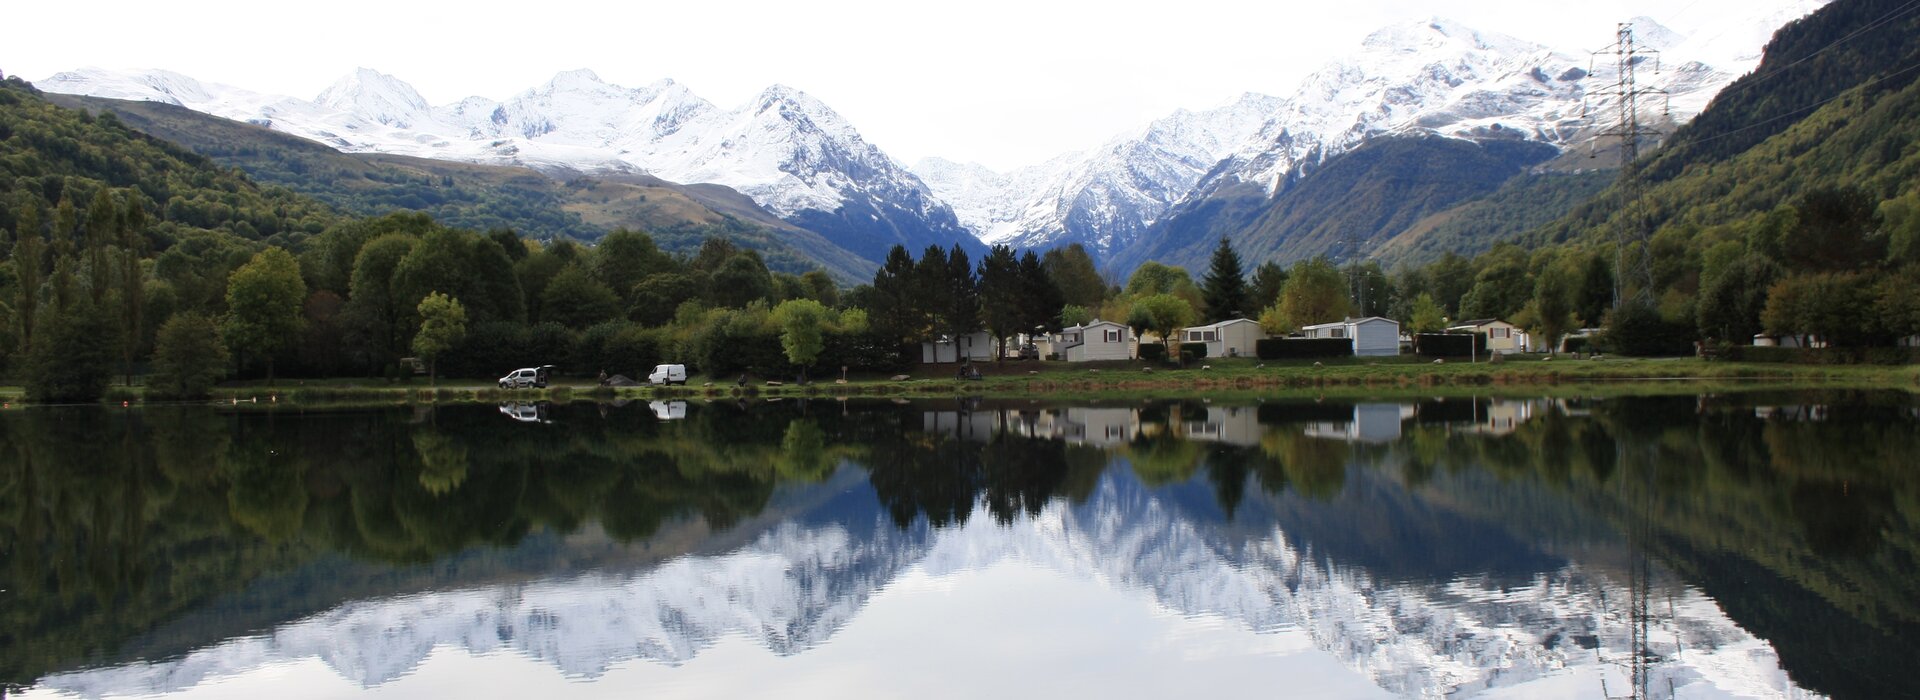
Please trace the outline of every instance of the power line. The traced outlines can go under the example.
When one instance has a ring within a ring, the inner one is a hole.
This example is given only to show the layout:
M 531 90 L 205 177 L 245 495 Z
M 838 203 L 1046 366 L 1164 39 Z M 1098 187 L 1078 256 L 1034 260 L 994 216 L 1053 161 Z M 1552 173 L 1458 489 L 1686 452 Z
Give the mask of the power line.
M 1784 66 L 1774 69 L 1763 75 L 1748 80 L 1744 80 L 1723 90 L 1715 96 L 1716 101 L 1723 96 L 1737 92 L 1776 76 L 1800 64 L 1812 59 L 1841 44 L 1859 37 L 1867 32 L 1877 28 L 1896 18 L 1896 16 L 1920 7 L 1920 0 L 1910 0 L 1905 4 L 1847 35 L 1823 47 Z
M 1920 62 L 1911 65 L 1849 89 L 1835 96 L 1759 121 L 1711 136 L 1693 140 L 1688 143 L 1695 145 L 1709 143 L 1749 130 L 1757 128 L 1811 111 L 1846 97 L 1854 92 L 1920 69 Z

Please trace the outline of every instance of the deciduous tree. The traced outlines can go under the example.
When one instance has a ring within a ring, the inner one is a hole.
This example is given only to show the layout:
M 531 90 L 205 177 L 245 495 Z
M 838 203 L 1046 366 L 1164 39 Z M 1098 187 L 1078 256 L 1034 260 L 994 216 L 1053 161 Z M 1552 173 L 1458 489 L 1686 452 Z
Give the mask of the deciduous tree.
M 225 338 L 237 354 L 263 359 L 267 362 L 269 384 L 273 382 L 275 359 L 298 337 L 303 325 L 301 307 L 306 297 L 306 287 L 296 260 L 289 252 L 280 248 L 266 248 L 230 276 L 226 297 L 228 313 L 223 329 Z
M 429 366 L 430 384 L 437 385 L 437 360 L 464 339 L 467 329 L 467 313 L 458 300 L 437 292 L 431 292 L 417 305 L 417 312 L 421 320 L 420 328 L 412 340 L 411 346 L 416 356 L 427 361 Z

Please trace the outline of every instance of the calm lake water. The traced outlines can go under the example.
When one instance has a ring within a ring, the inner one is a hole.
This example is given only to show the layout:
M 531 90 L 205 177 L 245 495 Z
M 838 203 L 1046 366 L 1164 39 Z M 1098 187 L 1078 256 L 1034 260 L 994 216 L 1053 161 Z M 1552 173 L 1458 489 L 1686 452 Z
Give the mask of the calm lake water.
M 1601 399 L 1058 403 L 1026 401 L 651 403 L 316 411 L 30 409 L 0 414 L 0 695 L 24 697 L 746 697 L 1617 697 L 1905 697 L 1920 694 L 1920 404 L 1908 394 L 1834 392 Z

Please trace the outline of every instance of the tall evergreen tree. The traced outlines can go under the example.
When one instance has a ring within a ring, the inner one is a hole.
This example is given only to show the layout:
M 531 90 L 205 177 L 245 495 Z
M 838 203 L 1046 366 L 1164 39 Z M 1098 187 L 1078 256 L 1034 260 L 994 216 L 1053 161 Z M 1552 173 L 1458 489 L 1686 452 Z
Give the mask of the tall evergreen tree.
M 995 245 L 980 263 L 978 276 L 981 316 L 985 329 L 998 341 L 999 353 L 997 357 L 1004 357 L 1007 339 L 1023 330 L 1028 316 L 1024 307 L 1025 298 L 1029 292 L 1022 277 L 1020 262 L 1008 245 Z
M 917 328 L 921 329 L 922 336 L 911 338 L 915 342 L 934 339 L 947 333 L 946 315 L 948 308 L 948 299 L 951 289 L 946 249 L 933 244 L 924 250 L 915 267 L 915 284 L 909 299 L 909 307 L 914 310 Z
M 1268 261 L 1261 264 L 1254 273 L 1249 291 L 1249 310 L 1265 309 L 1277 301 L 1287 279 L 1287 270 L 1274 261 Z
M 1061 312 L 1065 304 L 1062 291 L 1039 256 L 1030 250 L 1023 254 L 1019 264 L 1023 293 L 1022 302 L 1021 331 L 1032 332 L 1057 329 L 1061 323 Z
M 1211 323 L 1242 317 L 1246 311 L 1248 292 L 1240 258 L 1226 237 L 1222 236 L 1213 254 L 1208 272 L 1203 279 L 1202 291 L 1206 309 L 1206 317 Z
M 945 312 L 945 331 L 948 336 L 956 338 L 982 329 L 979 284 L 966 252 L 956 244 L 948 254 L 946 281 L 947 296 L 941 305 Z
M 903 246 L 896 244 L 889 252 L 881 268 L 877 270 L 871 287 L 873 291 L 867 308 L 870 324 L 877 333 L 896 342 L 903 342 L 917 335 L 920 327 L 916 322 L 913 306 L 917 283 L 915 261 Z
M 1068 246 L 1047 251 L 1042 261 L 1048 274 L 1057 286 L 1065 303 L 1090 308 L 1097 308 L 1106 298 L 1108 287 L 1090 256 L 1080 244 L 1076 243 Z

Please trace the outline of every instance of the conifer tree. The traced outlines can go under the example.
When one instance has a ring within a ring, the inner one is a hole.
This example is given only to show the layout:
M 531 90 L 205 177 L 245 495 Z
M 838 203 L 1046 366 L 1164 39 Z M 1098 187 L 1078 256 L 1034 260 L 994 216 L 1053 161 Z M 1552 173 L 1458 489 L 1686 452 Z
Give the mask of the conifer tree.
M 1203 295 L 1208 321 L 1217 322 L 1239 317 L 1244 314 L 1248 296 L 1248 290 L 1243 274 L 1241 260 L 1228 239 L 1223 235 L 1212 257 L 1208 273 L 1203 279 Z
M 1052 330 L 1062 323 L 1061 312 L 1065 304 L 1062 291 L 1039 256 L 1029 249 L 1020 259 L 1020 274 L 1023 290 L 1022 319 L 1020 323 L 1022 331 Z
M 1007 339 L 1023 330 L 1027 316 L 1023 303 L 1028 291 L 1021 273 L 1020 261 L 1014 255 L 1010 246 L 996 245 L 980 263 L 978 279 L 981 315 L 985 328 L 998 342 L 999 354 L 997 358 L 1004 357 Z
M 980 330 L 980 293 L 978 281 L 966 252 L 956 244 L 948 254 L 945 287 L 947 294 L 940 305 L 945 311 L 945 332 L 951 337 L 956 338 Z

